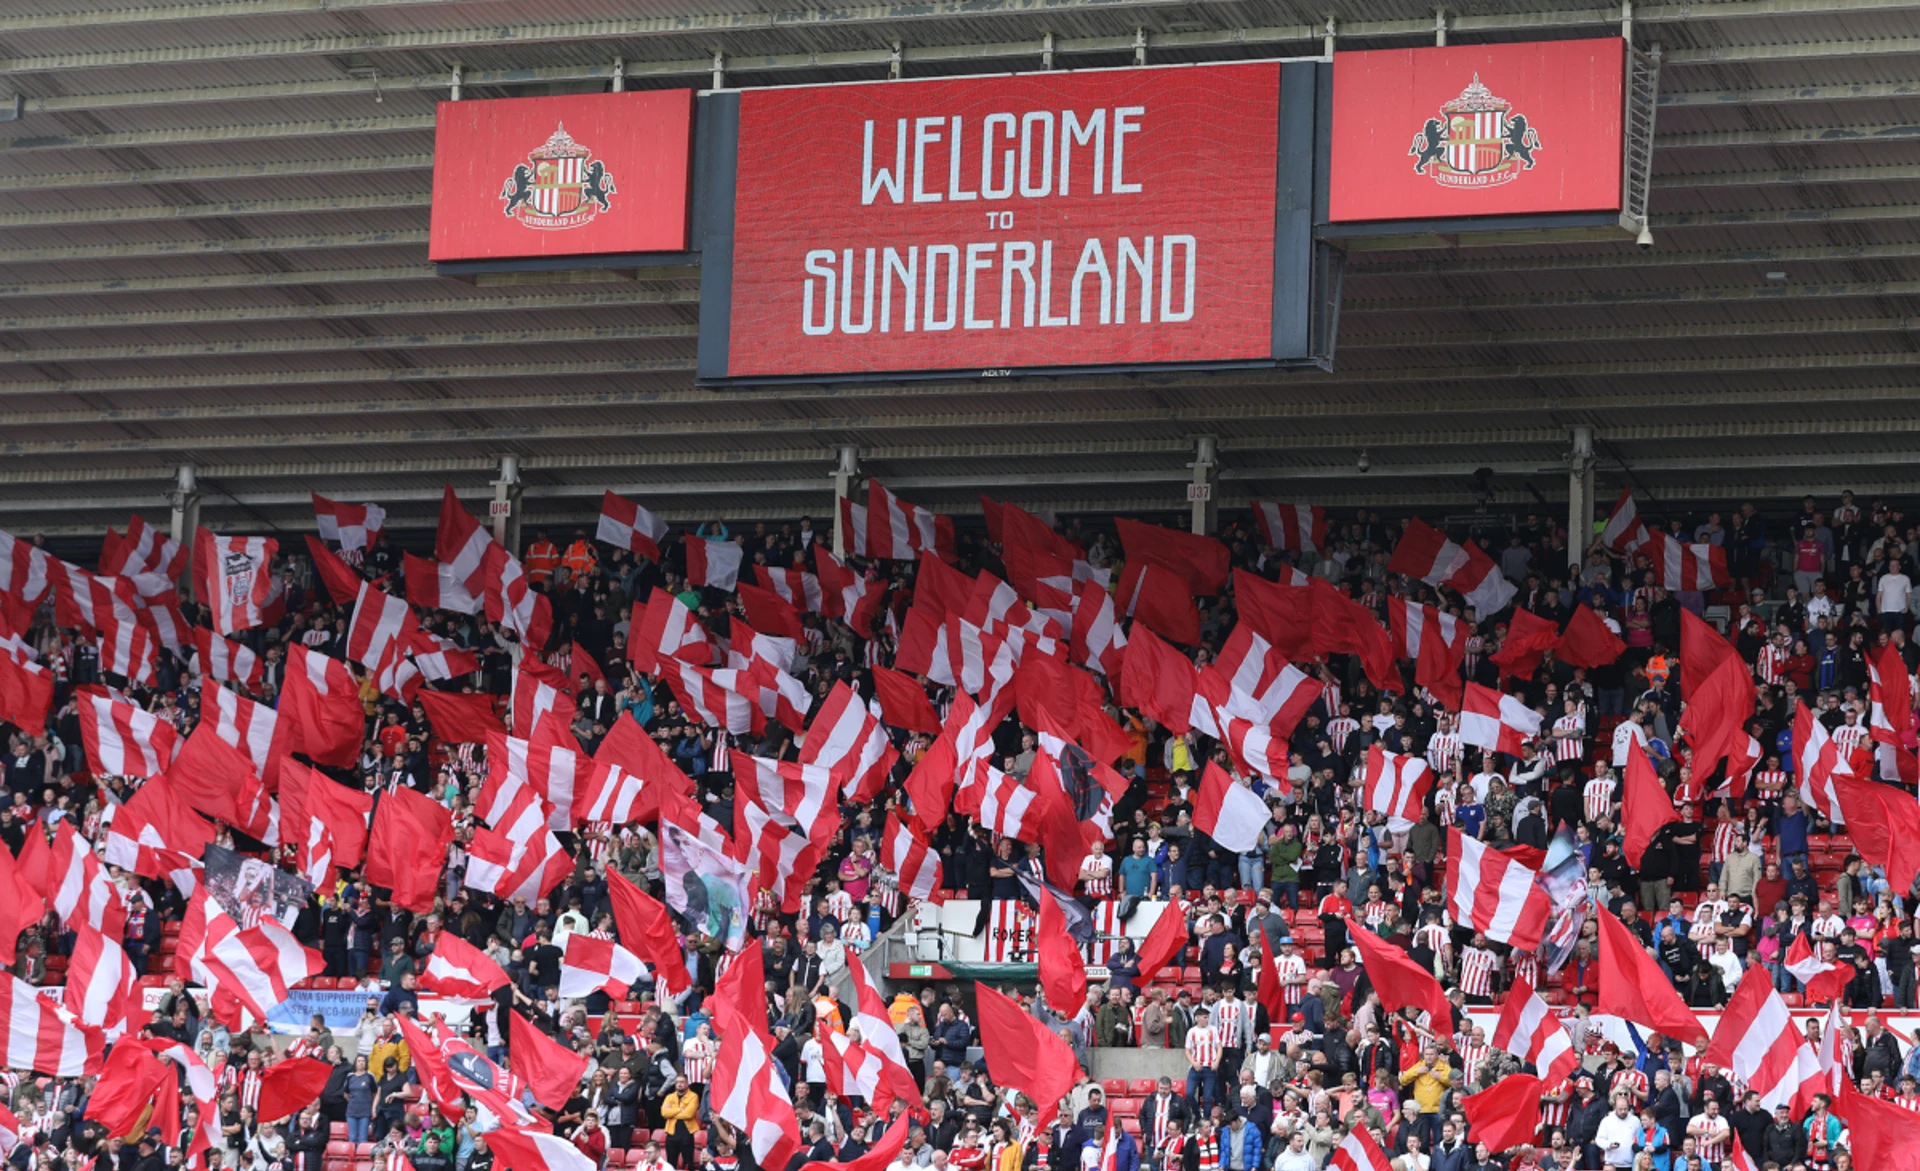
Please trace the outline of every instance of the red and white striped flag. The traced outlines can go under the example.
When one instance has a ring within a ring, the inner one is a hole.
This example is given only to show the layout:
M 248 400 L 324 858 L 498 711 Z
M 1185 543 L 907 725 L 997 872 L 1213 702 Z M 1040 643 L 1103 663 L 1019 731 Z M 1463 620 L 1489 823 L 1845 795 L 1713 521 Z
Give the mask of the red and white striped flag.
M 877 712 L 844 682 L 837 682 L 805 731 L 799 758 L 802 764 L 825 768 L 843 789 L 848 799 L 860 804 L 870 799 L 884 782 L 896 757 Z
M 1495 562 L 1472 541 L 1462 545 L 1449 540 L 1444 534 L 1416 518 L 1408 521 L 1403 537 L 1394 550 L 1389 565 L 1389 571 L 1420 579 L 1432 585 L 1444 585 L 1463 595 L 1481 618 L 1486 618 L 1505 608 L 1518 589 L 1504 578 Z
M 485 607 L 482 598 L 468 590 L 466 582 L 456 575 L 454 567 L 446 563 L 408 553 L 402 553 L 406 598 L 410 604 L 428 609 L 439 609 L 464 614 L 477 614 Z
M 1268 805 L 1247 786 L 1239 784 L 1215 762 L 1209 761 L 1204 768 L 1202 782 L 1196 795 L 1192 816 L 1193 824 L 1223 848 L 1238 855 L 1254 849 L 1271 816 Z
M 570 1141 L 557 1135 L 524 1128 L 503 1126 L 487 1133 L 488 1146 L 499 1160 L 499 1166 L 512 1168 L 516 1171 L 598 1171 L 598 1164 Z
M 1833 779 L 1834 775 L 1855 775 L 1851 760 L 1821 721 L 1815 718 L 1811 709 L 1803 704 L 1797 704 L 1792 738 L 1798 766 L 1795 770 L 1800 800 L 1832 822 L 1843 823 L 1845 819 Z
M 765 716 L 757 701 L 762 669 L 704 669 L 676 659 L 660 659 L 660 677 L 667 681 L 685 709 L 709 726 L 737 735 L 758 734 L 764 730 Z
M 839 531 L 842 536 L 844 556 L 869 557 L 868 526 L 868 507 L 842 496 L 838 501 L 838 519 Z
M 1630 489 L 1623 489 L 1601 533 L 1601 541 L 1608 547 L 1621 552 L 1630 553 L 1637 549 L 1649 539 L 1650 531 L 1638 517 L 1637 508 Z
M 1525 979 L 1516 978 L 1508 993 L 1491 1039 L 1493 1045 L 1532 1065 L 1546 1085 L 1554 1085 L 1573 1071 L 1578 1063 L 1571 1036 L 1561 1021 Z
M 509 976 L 499 965 L 479 949 L 450 932 L 444 932 L 440 937 L 421 974 L 421 987 L 430 993 L 476 1000 L 485 999 L 510 982 Z
M 0 973 L 0 1012 L 9 1023 L 4 1035 L 4 1054 L 0 1054 L 0 1063 L 11 1069 L 29 1070 L 54 1076 L 73 1078 L 98 1075 L 104 1066 L 105 1041 L 99 1029 L 83 1026 L 55 1001 L 40 996 L 38 990 L 11 974 Z
M 76 687 L 77 709 L 86 756 L 95 775 L 151 778 L 165 771 L 172 760 L 178 734 L 171 724 L 96 685 Z
M 1732 582 L 1724 548 L 1715 544 L 1682 542 L 1655 530 L 1636 552 L 1649 558 L 1656 583 L 1671 591 L 1705 591 L 1727 588 Z
M 1361 799 L 1361 807 L 1406 822 L 1418 821 L 1423 816 L 1424 800 L 1434 781 L 1432 769 L 1422 756 L 1387 752 L 1377 741 L 1368 749 Z
M 582 750 L 569 729 L 555 717 L 549 716 L 535 723 L 532 736 L 525 739 L 494 732 L 488 734 L 488 773 L 482 785 L 475 812 L 498 829 L 523 790 L 532 794 L 547 812 L 546 823 L 555 830 L 571 830 L 577 794 L 591 777 L 592 761 Z
M 219 681 L 239 684 L 250 690 L 258 690 L 262 682 L 263 668 L 262 660 L 250 647 L 216 634 L 210 628 L 195 626 L 193 630 L 195 640 L 198 668 L 202 674 Z
M 26 882 L 47 900 L 64 925 L 86 924 L 114 939 L 123 938 L 127 911 L 123 898 L 86 840 L 81 837 L 69 820 L 56 821 L 51 846 L 40 832 L 30 832 L 18 859 L 19 872 Z
M 911 828 L 901 820 L 897 811 L 889 811 L 879 852 L 880 863 L 895 875 L 901 895 L 911 900 L 937 902 L 945 901 L 941 888 L 941 859 L 927 841 L 915 834 Z
M 596 938 L 586 932 L 574 931 L 568 935 L 564 949 L 558 992 L 562 998 L 584 997 L 595 991 L 606 991 L 615 998 L 626 999 L 633 987 L 651 979 L 652 973 L 640 958 L 614 940 Z
M 230 994 L 242 1010 L 263 1021 L 271 1008 L 288 1000 L 290 987 L 323 969 L 320 953 L 305 947 L 284 927 L 271 917 L 263 917 L 257 926 L 243 928 L 213 901 L 202 887 L 189 903 L 176 950 L 176 973 L 185 968 L 183 977 L 199 982 L 215 994 L 217 1006 L 220 993 Z
M 825 604 L 820 578 L 798 569 L 773 568 L 764 566 L 756 566 L 756 572 L 762 584 L 795 609 L 813 613 L 821 613 Z
M 101 1028 L 107 1040 L 115 1040 L 127 1032 L 136 1016 L 144 1024 L 145 1014 L 140 1013 L 137 985 L 139 975 L 119 942 L 84 924 L 78 924 L 63 994 L 63 1005 L 83 1024 Z
M 735 590 L 745 548 L 737 542 L 694 538 L 683 542 L 686 558 L 688 584 L 729 592 Z
M 1265 544 L 1274 548 L 1287 551 L 1323 550 L 1327 549 L 1327 518 L 1324 508 L 1309 505 L 1254 502 L 1252 506 L 1256 525 Z
M 729 764 L 735 778 L 736 800 L 750 799 L 771 812 L 784 815 L 809 836 L 816 834 L 838 815 L 838 803 L 834 795 L 839 782 L 828 768 L 809 764 L 768 760 L 734 749 L 729 752 Z
M 734 1127 L 748 1141 L 755 1165 L 762 1167 L 786 1167 L 798 1146 L 799 1125 L 782 1075 L 771 1057 L 773 1045 L 759 1004 L 735 1005 L 730 997 L 716 996 L 709 1001 L 722 1043 L 711 1077 L 709 1101 L 713 1113 Z
M 1117 610 L 1113 598 L 1102 584 L 1089 580 L 1079 583 L 1075 594 L 1070 653 L 1073 662 L 1115 680 L 1119 678 L 1127 638 L 1119 626 Z
M 362 582 L 348 628 L 347 658 L 363 666 L 372 674 L 382 694 L 405 701 L 419 687 L 422 677 L 418 668 L 406 658 L 406 648 L 419 626 L 408 602 Z
M 651 674 L 660 672 L 659 659 L 671 658 L 702 666 L 713 663 L 713 643 L 696 615 L 676 596 L 656 587 L 646 604 L 634 603 L 627 646 L 629 659 L 636 671 Z
M 1326 684 L 1294 668 L 1280 651 L 1254 632 L 1248 623 L 1240 623 L 1228 638 L 1214 665 L 1230 684 L 1230 696 L 1224 708 L 1231 716 L 1269 727 L 1283 739 L 1288 738 L 1323 692 Z
M 1515 950 L 1530 952 L 1539 947 L 1552 912 L 1550 898 L 1535 882 L 1537 873 L 1501 852 L 1462 834 L 1457 826 L 1451 826 L 1448 833 L 1449 859 L 1445 882 L 1446 905 L 1453 922 L 1485 933 L 1491 941 L 1509 943 Z
M 0 531 L 0 603 L 4 603 L 7 623 L 17 629 L 23 629 L 30 625 L 32 614 L 52 587 L 52 576 L 55 560 L 41 548 Z
M 1365 1125 L 1356 1125 L 1349 1132 L 1347 1136 L 1329 1156 L 1327 1167 L 1343 1171 L 1392 1171 L 1392 1163 Z
M 1795 1105 L 1804 1087 L 1821 1087 L 1822 1068 L 1817 1056 L 1797 1028 L 1783 997 L 1764 979 L 1742 980 L 1722 1014 L 1704 1059 L 1735 1074 L 1750 1091 L 1760 1094 L 1763 1109 L 1770 1112 L 1782 1105 Z
M 659 543 L 668 534 L 668 526 L 647 509 L 608 490 L 604 495 L 596 532 L 598 540 L 657 562 L 661 559 Z
M 575 863 L 548 826 L 548 810 L 530 789 L 521 789 L 492 827 L 476 828 L 468 847 L 469 858 L 464 877 L 465 886 L 507 900 L 524 899 L 529 905 L 544 897 L 570 875 Z
M 202 683 L 201 712 L 203 721 L 211 718 L 219 738 L 248 755 L 257 774 L 267 776 L 277 729 L 277 710 L 239 695 L 209 678 Z
M 549 713 L 555 715 L 561 725 L 569 728 L 575 721 L 578 712 L 570 684 L 563 672 L 531 656 L 522 658 L 512 671 L 509 711 L 515 733 L 527 737 Z
M 124 536 L 116 539 L 111 529 L 99 563 L 99 573 L 104 576 L 156 575 L 169 582 L 176 581 L 185 567 L 186 547 L 147 524 L 137 514 L 130 516 Z
M 219 537 L 202 527 L 196 531 L 193 570 L 197 599 L 210 609 L 213 629 L 222 635 L 278 621 L 284 614 L 284 588 L 272 573 L 272 561 L 278 550 L 278 542 L 268 537 Z
M 312 497 L 318 532 L 322 539 L 337 542 L 343 551 L 367 548 L 378 541 L 386 518 L 385 510 L 377 504 L 359 504 L 336 502 L 314 493 Z
M 950 562 L 954 554 L 954 533 L 951 519 L 901 499 L 877 481 L 869 479 L 868 486 L 866 555 L 877 558 L 914 561 L 923 550 Z
M 798 913 L 805 893 L 802 884 L 818 867 L 824 852 L 822 844 L 816 842 L 790 817 L 767 808 L 742 792 L 734 801 L 733 856 L 735 860 L 757 870 L 759 887 L 777 899 L 781 914 L 790 915 Z
M 975 819 L 994 834 L 1026 841 L 1038 841 L 1040 811 L 1034 811 L 1035 825 L 1027 825 L 1028 815 L 1039 795 L 1021 779 L 989 765 L 982 766 L 969 783 L 962 784 L 955 792 L 953 809 Z
M 441 636 L 430 632 L 414 630 L 406 641 L 406 651 L 424 679 L 431 681 L 444 681 L 473 673 L 480 669 L 480 660 L 476 654 Z
M 446 564 L 468 595 L 481 598 L 486 617 L 518 635 L 524 646 L 542 647 L 551 628 L 552 609 L 545 595 L 534 591 L 518 559 L 494 542 L 490 534 L 467 512 L 448 485 L 444 493 L 436 537 L 435 558 Z
M 1465 686 L 1463 707 L 1460 716 L 1460 736 L 1463 743 L 1515 756 L 1520 755 L 1526 742 L 1539 737 L 1542 718 L 1540 713 L 1530 708 L 1518 697 L 1469 682 Z

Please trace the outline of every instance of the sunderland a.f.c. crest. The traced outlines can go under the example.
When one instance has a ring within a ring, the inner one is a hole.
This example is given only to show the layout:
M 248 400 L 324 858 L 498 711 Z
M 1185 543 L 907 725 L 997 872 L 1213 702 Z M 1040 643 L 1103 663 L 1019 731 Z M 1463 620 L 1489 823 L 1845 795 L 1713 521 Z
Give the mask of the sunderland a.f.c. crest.
M 1507 184 L 1535 166 L 1534 152 L 1543 149 L 1539 135 L 1524 114 L 1513 110 L 1511 103 L 1492 94 L 1475 73 L 1471 84 L 1456 98 L 1443 104 L 1437 117 L 1428 118 L 1409 149 L 1416 173 L 1426 174 L 1442 187 L 1481 188 Z
M 503 213 L 530 228 L 548 230 L 574 228 L 593 221 L 599 214 L 611 211 L 611 197 L 616 191 L 613 177 L 603 161 L 592 158 L 592 150 L 577 143 L 560 125 L 544 144 L 529 153 L 528 161 L 517 165 L 505 181 L 499 197 L 504 203 Z

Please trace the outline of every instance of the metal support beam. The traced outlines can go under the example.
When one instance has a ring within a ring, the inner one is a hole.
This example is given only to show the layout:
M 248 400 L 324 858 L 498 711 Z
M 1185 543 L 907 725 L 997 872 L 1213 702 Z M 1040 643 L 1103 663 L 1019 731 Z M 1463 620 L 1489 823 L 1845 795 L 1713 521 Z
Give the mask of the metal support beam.
M 427 230 L 395 230 L 308 236 L 140 241 L 117 244 L 69 245 L 0 250 L 0 264 L 57 263 L 91 259 L 116 260 L 146 257 L 211 255 L 320 250 L 340 250 L 370 247 L 416 249 L 427 242 Z
M 1401 276 L 1499 272 L 1622 269 L 1642 270 L 1655 267 L 1697 268 L 1706 265 L 1784 263 L 1808 261 L 1856 261 L 1920 258 L 1920 243 L 1897 243 L 1736 249 L 1684 252 L 1616 251 L 1575 255 L 1547 255 L 1475 256 L 1440 259 L 1412 259 L 1387 262 L 1349 262 L 1344 279 L 1354 281 L 1378 275 Z
M 332 136 L 360 136 L 397 133 L 430 133 L 435 127 L 434 113 L 331 119 L 304 122 L 176 128 L 72 134 L 29 135 L 0 142 L 0 152 L 25 153 L 55 150 L 105 150 L 132 147 L 149 147 L 244 141 L 301 140 Z M 456 66 L 452 86 L 456 95 L 459 90 L 459 72 Z M 449 81 L 443 76 L 440 83 L 445 87 Z
M 852 498 L 853 485 L 858 475 L 859 463 L 859 449 L 857 444 L 840 444 L 832 482 L 834 501 L 831 524 L 833 533 L 832 551 L 836 557 L 844 558 L 847 554 L 848 541 L 844 526 L 841 522 L 842 511 L 838 502 Z
M 181 586 L 188 600 L 192 600 L 194 575 L 192 565 L 195 533 L 199 526 L 200 499 L 197 487 L 197 470 L 193 462 L 183 462 L 177 468 L 174 488 L 170 495 L 171 514 L 170 535 L 173 540 L 182 544 L 187 554 L 186 570 L 182 576 Z
M 1194 458 L 1187 490 L 1190 510 L 1190 531 L 1195 534 L 1210 535 L 1217 529 L 1218 506 L 1214 498 L 1219 469 L 1216 437 L 1212 435 L 1201 435 L 1194 438 Z
M 270 216 L 278 215 L 357 214 L 382 211 L 400 211 L 429 207 L 432 198 L 429 191 L 392 194 L 327 196 L 315 198 L 218 202 L 183 205 L 151 205 L 0 213 L 0 229 L 18 229 L 79 224 L 144 222 Z
M 309 160 L 228 164 L 203 164 L 137 169 L 0 176 L 0 190 L 50 190 L 81 187 L 137 186 L 288 177 L 343 177 L 382 172 L 431 171 L 432 155 L 414 153 L 336 160 Z
M 1571 429 L 1571 447 L 1569 455 L 1568 561 L 1573 564 L 1581 563 L 1592 537 L 1595 513 L 1594 482 L 1594 428 L 1586 425 L 1575 425 Z M 1548 566 L 1550 572 L 1559 568 Z
M 494 540 L 517 557 L 520 547 L 521 488 L 518 457 L 513 454 L 503 454 L 499 457 L 497 478 L 492 481 L 493 497 L 490 513 Z
M 691 323 L 683 325 L 629 325 L 543 330 L 473 330 L 468 332 L 254 339 L 228 342 L 203 342 L 9 350 L 0 347 L 0 365 L 131 360 L 156 360 L 278 354 L 368 352 L 456 347 L 477 349 L 493 346 L 573 345 L 606 342 L 679 340 L 696 337 L 698 328 Z
M 698 304 L 697 289 L 654 289 L 624 284 L 584 285 L 568 293 L 479 295 L 430 300 L 392 300 L 306 304 L 258 304 L 233 308 L 156 310 L 132 312 L 0 317 L 0 330 L 55 331 L 81 329 L 151 328 L 264 321 L 299 321 L 350 318 L 363 320 L 393 317 L 434 317 L 480 313 L 572 313 L 587 309 Z M 15 294 L 0 286 L 0 298 Z

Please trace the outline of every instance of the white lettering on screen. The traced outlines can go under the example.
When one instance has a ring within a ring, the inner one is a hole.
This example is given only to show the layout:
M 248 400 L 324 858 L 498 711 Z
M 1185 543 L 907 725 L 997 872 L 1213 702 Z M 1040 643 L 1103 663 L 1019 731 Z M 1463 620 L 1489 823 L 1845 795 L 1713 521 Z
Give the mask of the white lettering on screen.
M 964 116 L 927 115 L 893 121 L 890 168 L 887 161 L 886 124 L 864 121 L 861 202 L 864 207 L 883 201 L 895 204 L 1043 198 L 1071 196 L 1077 186 L 1084 195 L 1125 195 L 1141 193 L 1144 185 L 1125 176 L 1127 138 L 1145 132 L 1146 106 L 1123 106 L 1084 112 L 1042 110 L 990 113 L 970 129 Z M 939 176 L 941 148 L 946 152 L 944 194 Z M 977 173 L 978 189 L 965 188 L 964 180 Z M 977 170 L 969 163 L 977 156 Z
M 814 336 L 1068 327 L 1096 321 L 1102 326 L 1187 322 L 1195 319 L 1200 248 L 1195 234 L 1178 232 L 1140 237 L 1089 238 L 1078 244 L 1049 239 L 972 241 L 968 243 L 809 250 L 805 255 L 802 297 L 803 334 Z

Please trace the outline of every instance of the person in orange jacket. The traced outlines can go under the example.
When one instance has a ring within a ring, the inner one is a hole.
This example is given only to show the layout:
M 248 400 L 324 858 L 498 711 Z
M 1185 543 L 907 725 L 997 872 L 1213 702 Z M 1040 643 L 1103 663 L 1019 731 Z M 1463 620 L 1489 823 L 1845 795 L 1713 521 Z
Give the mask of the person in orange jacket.
M 535 541 L 527 549 L 523 562 L 531 585 L 543 589 L 547 587 L 560 563 L 560 551 L 550 540 L 546 530 L 537 530 Z

